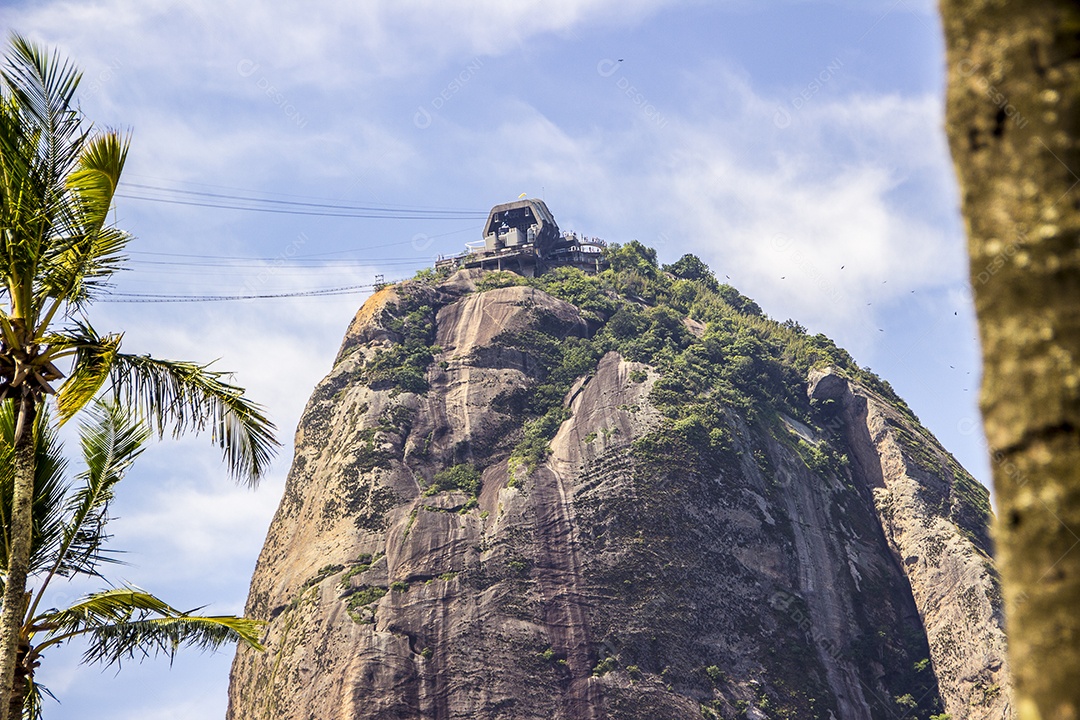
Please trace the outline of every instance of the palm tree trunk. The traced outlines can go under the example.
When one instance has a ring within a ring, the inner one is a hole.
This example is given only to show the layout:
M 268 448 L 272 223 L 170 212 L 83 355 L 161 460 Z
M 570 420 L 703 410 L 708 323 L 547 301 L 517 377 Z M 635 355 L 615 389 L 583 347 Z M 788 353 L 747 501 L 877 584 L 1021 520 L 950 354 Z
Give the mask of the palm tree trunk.
M 981 404 L 992 456 L 998 518 L 996 528 L 1017 709 L 1021 720 L 1080 719 L 1080 494 L 1080 3 L 1075 0 L 941 0 L 948 59 L 947 132 L 962 192 L 962 207 L 968 232 L 971 277 L 983 351 L 984 371 Z
M 13 685 L 8 706 L 8 717 L 12 720 L 21 720 L 24 714 L 28 688 L 32 677 L 32 669 L 25 666 L 30 649 L 29 641 L 21 635 L 17 648 L 17 654 L 13 680 Z
M 10 715 L 10 706 L 21 707 L 22 699 L 13 697 L 12 692 L 26 601 L 26 580 L 31 551 L 33 518 L 32 511 L 35 472 L 34 423 L 37 408 L 35 400 L 27 387 L 19 406 L 16 425 L 14 456 L 14 480 L 8 568 L 3 598 L 3 607 L 0 613 L 0 704 L 0 720 L 19 720 L 19 715 Z

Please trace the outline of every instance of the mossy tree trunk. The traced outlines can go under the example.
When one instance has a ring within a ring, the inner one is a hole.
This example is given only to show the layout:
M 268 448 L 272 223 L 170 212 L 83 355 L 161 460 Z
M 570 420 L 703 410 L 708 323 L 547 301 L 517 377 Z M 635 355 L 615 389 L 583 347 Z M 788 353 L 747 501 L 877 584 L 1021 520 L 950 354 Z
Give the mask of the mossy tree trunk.
M 3 684 L 0 705 L 0 720 L 19 720 L 27 685 L 15 682 L 25 609 L 26 582 L 32 546 L 33 513 L 32 509 L 35 473 L 34 425 L 38 400 L 25 387 L 19 406 L 14 452 L 14 481 L 8 553 L 9 561 L 5 579 L 2 610 L 0 614 L 0 640 L 3 650 L 0 654 L 0 680 Z
M 998 514 L 996 533 L 1004 591 L 1017 712 L 1022 720 L 1080 719 L 1080 2 L 1060 0 L 941 0 L 948 59 L 947 129 L 960 186 L 969 242 L 970 270 L 985 364 L 981 402 L 992 459 Z

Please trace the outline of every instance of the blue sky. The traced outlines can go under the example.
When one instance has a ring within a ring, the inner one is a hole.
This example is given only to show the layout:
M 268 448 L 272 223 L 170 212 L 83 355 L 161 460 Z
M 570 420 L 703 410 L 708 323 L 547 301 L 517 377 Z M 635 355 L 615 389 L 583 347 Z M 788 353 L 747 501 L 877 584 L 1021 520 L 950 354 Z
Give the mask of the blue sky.
M 196 199 L 201 192 L 319 203 L 485 211 L 524 192 L 544 197 L 562 228 L 623 243 L 634 238 L 656 247 L 665 263 L 694 252 L 777 319 L 796 318 L 812 332 L 824 332 L 891 383 L 925 423 L 978 479 L 989 481 L 989 469 L 977 424 L 978 352 L 955 184 L 942 128 L 944 58 L 935 6 L 927 0 L 856 1 L 476 0 L 370 0 L 355 7 L 333 2 L 40 0 L 3 3 L 0 25 L 59 48 L 83 68 L 82 108 L 97 125 L 130 129 L 133 142 L 116 221 L 134 234 L 132 270 L 118 281 L 117 292 L 193 295 L 291 292 L 401 278 L 480 237 L 481 220 L 382 220 L 257 213 L 135 199 L 149 195 Z M 186 607 L 207 604 L 213 612 L 241 611 L 248 581 L 292 456 L 288 443 L 268 480 L 255 492 L 231 485 L 209 442 L 199 438 L 155 445 L 120 489 L 113 534 L 131 564 L 115 574 Z M 204 361 L 216 360 L 269 409 L 287 443 L 313 385 L 328 371 L 344 330 L 365 293 L 346 296 L 222 303 L 97 305 L 91 317 L 99 329 L 124 329 L 127 350 Z M 121 674 L 77 667 L 78 652 L 66 650 L 47 656 L 40 677 L 63 701 L 47 708 L 49 718 L 187 720 L 223 716 L 230 652 L 127 665 Z

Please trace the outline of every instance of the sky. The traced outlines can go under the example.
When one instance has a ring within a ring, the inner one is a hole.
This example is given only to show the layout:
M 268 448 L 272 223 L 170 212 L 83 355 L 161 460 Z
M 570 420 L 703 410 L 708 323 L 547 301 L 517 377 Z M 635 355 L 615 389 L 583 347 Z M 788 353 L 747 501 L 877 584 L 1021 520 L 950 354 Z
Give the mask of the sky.
M 989 466 L 978 420 L 978 352 L 957 190 L 943 130 L 944 53 L 935 4 L 927 0 L 368 0 L 364 3 L 186 0 L 4 0 L 0 26 L 56 48 L 83 68 L 80 107 L 96 125 L 129 132 L 131 147 L 114 218 L 133 235 L 130 269 L 117 279 L 112 300 L 148 300 L 145 296 L 274 295 L 359 286 L 347 294 L 204 302 L 100 302 L 90 310 L 95 328 L 123 331 L 126 351 L 215 363 L 268 409 L 285 444 L 269 476 L 256 491 L 232 484 L 208 438 L 169 439 L 149 449 L 117 491 L 112 545 L 127 552 L 111 579 L 150 589 L 179 607 L 241 613 L 251 573 L 291 462 L 293 431 L 312 388 L 329 370 L 345 329 L 376 279 L 399 280 L 478 239 L 489 207 L 525 194 L 545 199 L 561 228 L 619 243 L 635 239 L 656 248 L 663 263 L 693 252 L 778 321 L 790 318 L 827 335 L 892 384 L 925 424 L 978 479 L 989 482 Z M 47 654 L 38 676 L 61 700 L 45 707 L 51 720 L 200 720 L 224 716 L 231 651 L 124 665 L 122 672 L 80 667 L 77 646 Z M 65 587 L 52 597 L 57 605 L 96 585 Z

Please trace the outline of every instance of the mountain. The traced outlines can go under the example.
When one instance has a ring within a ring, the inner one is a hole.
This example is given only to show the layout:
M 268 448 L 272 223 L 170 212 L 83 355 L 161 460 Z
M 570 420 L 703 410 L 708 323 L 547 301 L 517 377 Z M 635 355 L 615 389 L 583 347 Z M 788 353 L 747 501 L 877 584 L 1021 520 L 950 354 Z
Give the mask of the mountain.
M 295 460 L 253 577 L 247 613 L 267 621 L 265 653 L 240 649 L 232 673 L 228 719 L 553 718 L 670 718 L 975 719 L 1012 717 L 998 581 L 992 557 L 988 493 L 945 451 L 892 389 L 822 335 L 810 335 L 794 321 L 777 323 L 692 256 L 660 268 L 654 251 L 634 242 L 606 250 L 611 267 L 594 276 L 565 266 L 536 278 L 476 270 L 429 272 L 371 295 L 350 325 L 331 372 L 316 388 L 297 429 Z

